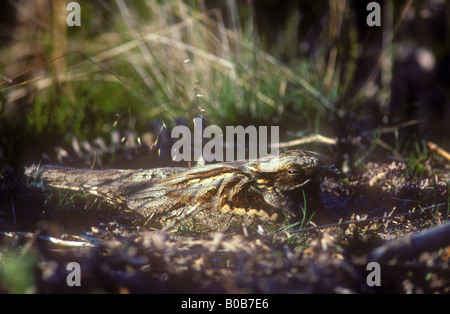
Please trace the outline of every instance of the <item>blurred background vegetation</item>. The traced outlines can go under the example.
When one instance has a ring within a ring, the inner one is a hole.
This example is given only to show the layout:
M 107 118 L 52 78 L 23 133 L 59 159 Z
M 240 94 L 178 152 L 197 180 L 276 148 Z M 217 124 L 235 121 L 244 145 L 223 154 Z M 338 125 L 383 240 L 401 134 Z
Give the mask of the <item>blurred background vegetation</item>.
M 36 162 L 74 164 L 82 159 L 82 166 L 110 167 L 131 167 L 124 161 L 136 159 L 117 157 L 117 151 L 129 148 L 134 155 L 144 146 L 143 159 L 152 156 L 170 157 L 166 146 L 168 128 L 180 123 L 191 125 L 193 117 L 203 117 L 207 124 L 228 125 L 280 125 L 281 141 L 286 142 L 318 133 L 336 142 L 333 150 L 327 149 L 341 165 L 345 160 L 351 169 L 369 158 L 410 159 L 413 167 L 431 161 L 428 152 L 432 143 L 445 150 L 450 149 L 450 4 L 443 0 L 405 1 L 378 1 L 382 10 L 382 27 L 369 27 L 366 22 L 368 1 L 333 0 L 297 1 L 260 0 L 256 1 L 154 0 L 79 1 L 81 8 L 81 27 L 67 27 L 67 0 L 1 1 L 0 48 L 0 174 L 3 178 L 9 173 L 21 174 L 24 165 Z M 322 150 L 326 145 L 316 143 L 305 147 Z M 157 164 L 143 162 L 137 167 L 150 167 Z M 446 160 L 442 159 L 433 162 L 445 164 Z

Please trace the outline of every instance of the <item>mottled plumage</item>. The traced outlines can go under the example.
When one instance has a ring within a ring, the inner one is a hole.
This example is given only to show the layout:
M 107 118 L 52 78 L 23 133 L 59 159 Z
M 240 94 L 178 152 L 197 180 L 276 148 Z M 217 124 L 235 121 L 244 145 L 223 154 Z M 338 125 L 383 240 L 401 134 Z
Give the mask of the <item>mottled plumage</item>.
M 282 153 L 278 156 L 269 156 L 253 161 L 238 161 L 221 163 L 192 168 L 173 167 L 144 170 L 88 170 L 47 166 L 33 166 L 26 169 L 26 175 L 53 187 L 77 190 L 104 197 L 107 201 L 115 203 L 126 203 L 127 207 L 138 212 L 144 216 L 149 217 L 156 227 L 167 228 L 182 224 L 198 232 L 227 231 L 240 229 L 244 225 L 251 227 L 260 224 L 281 224 L 297 220 L 301 217 L 302 207 L 305 203 L 304 194 L 309 202 L 317 200 L 320 184 L 325 176 L 335 176 L 341 172 L 321 154 L 304 150 L 293 150 Z

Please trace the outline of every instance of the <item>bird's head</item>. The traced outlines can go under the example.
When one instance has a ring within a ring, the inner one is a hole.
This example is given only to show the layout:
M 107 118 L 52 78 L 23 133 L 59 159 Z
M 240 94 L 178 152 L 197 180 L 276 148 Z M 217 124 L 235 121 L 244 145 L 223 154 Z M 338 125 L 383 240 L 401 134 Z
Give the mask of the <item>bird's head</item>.
M 272 186 L 282 193 L 288 193 L 292 191 L 309 189 L 309 187 L 318 186 L 324 177 L 336 177 L 341 175 L 341 173 L 334 164 L 329 161 L 325 156 L 315 152 L 304 150 L 293 150 L 284 152 L 277 156 L 270 156 L 262 158 L 255 162 L 250 164 L 248 169 L 256 174 L 257 182 L 265 186 Z

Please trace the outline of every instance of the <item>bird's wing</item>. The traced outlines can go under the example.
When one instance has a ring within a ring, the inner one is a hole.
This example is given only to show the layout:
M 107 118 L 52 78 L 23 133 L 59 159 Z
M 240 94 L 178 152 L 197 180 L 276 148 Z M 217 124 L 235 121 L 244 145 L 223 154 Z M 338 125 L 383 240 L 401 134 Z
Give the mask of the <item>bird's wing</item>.
M 25 175 L 30 178 L 29 182 L 33 185 L 43 185 L 59 188 L 69 189 L 100 196 L 112 203 L 123 202 L 126 200 L 126 196 L 132 193 L 148 186 L 148 182 L 163 180 L 177 172 L 184 171 L 186 168 L 162 168 L 143 170 L 124 170 L 120 169 L 102 170 L 98 170 L 80 169 L 48 165 L 38 166 L 33 165 L 25 169 Z
M 127 206 L 131 209 L 138 211 L 145 216 L 149 216 L 153 214 L 168 213 L 179 209 L 188 210 L 190 207 L 197 206 L 214 211 L 224 202 L 231 201 L 234 196 L 250 182 L 248 175 L 240 169 L 221 165 L 212 165 L 199 168 L 192 169 L 174 174 L 165 179 L 155 182 L 149 186 L 131 194 L 127 198 Z

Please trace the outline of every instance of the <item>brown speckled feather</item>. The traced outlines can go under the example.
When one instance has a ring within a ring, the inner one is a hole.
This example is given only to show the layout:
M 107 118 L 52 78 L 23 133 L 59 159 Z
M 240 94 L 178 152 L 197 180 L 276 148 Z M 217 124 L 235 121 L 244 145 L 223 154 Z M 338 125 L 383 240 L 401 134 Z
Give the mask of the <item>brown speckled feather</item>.
M 242 161 L 228 162 L 192 168 L 162 168 L 146 170 L 87 170 L 50 166 L 30 167 L 24 172 L 37 181 L 53 187 L 77 190 L 101 196 L 112 203 L 126 203 L 127 207 L 153 220 L 158 227 L 166 228 L 181 224 L 200 232 L 223 231 L 239 228 L 243 225 L 251 226 L 269 223 L 285 223 L 299 218 L 303 202 L 303 191 L 310 198 L 317 197 L 319 185 L 324 176 L 340 173 L 324 156 L 310 151 L 295 150 L 282 153 L 278 156 L 270 156 L 254 161 Z

